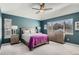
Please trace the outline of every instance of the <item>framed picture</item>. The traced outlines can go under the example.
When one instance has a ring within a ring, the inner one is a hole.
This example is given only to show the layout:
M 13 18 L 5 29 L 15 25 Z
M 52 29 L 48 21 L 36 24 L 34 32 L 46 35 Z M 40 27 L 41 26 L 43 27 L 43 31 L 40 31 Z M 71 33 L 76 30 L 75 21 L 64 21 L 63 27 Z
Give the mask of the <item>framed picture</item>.
M 79 21 L 78 21 L 76 22 L 75 23 L 75 30 L 79 30 Z

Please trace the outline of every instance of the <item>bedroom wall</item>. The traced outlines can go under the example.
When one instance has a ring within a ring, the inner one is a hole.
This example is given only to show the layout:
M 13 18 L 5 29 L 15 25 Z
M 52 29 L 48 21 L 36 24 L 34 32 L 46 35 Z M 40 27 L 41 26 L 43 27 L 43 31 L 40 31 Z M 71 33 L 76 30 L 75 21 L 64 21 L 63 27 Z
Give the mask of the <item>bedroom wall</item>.
M 22 28 L 22 27 L 37 27 L 37 26 L 40 26 L 40 22 L 34 19 L 30 19 L 30 18 L 24 18 L 24 17 L 20 17 L 20 16 L 14 16 L 14 15 L 4 14 L 4 13 L 2 13 L 3 26 L 4 25 L 4 20 L 6 18 L 12 19 L 12 25 L 17 25 L 18 26 L 18 28 Z M 6 39 L 4 39 L 4 33 L 3 33 L 3 40 L 2 41 L 4 44 L 5 42 L 9 42 L 8 38 L 7 40 Z M 3 28 L 3 30 L 5 29 Z M 4 31 L 3 31 L 4 32 Z
M 42 28 L 41 31 L 42 32 L 47 34 L 47 30 L 44 29 L 44 25 L 48 23 L 47 22 L 60 21 L 61 20 L 73 18 L 73 35 L 66 35 L 65 38 L 66 43 L 67 42 L 76 43 L 74 44 L 79 44 L 79 31 L 77 30 L 76 32 L 75 27 L 75 21 L 79 21 L 79 12 L 77 13 L 71 14 L 58 17 L 45 20 L 41 21 L 40 20 L 41 28 Z M 68 38 L 69 40 L 70 41 L 67 40 Z M 52 16 L 53 16 L 53 15 L 52 14 Z
M 1 13 L 1 9 L 0 12 L 0 45 L 1 47 L 2 37 L 2 22 Z

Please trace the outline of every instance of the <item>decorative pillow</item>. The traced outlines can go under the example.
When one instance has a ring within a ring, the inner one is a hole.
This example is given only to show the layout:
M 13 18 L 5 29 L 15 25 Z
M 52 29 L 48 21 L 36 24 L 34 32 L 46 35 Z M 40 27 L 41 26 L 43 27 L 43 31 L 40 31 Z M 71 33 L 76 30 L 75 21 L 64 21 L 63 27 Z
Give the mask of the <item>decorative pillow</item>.
M 31 34 L 36 34 L 36 29 L 32 28 L 30 31 Z
M 23 33 L 26 34 L 30 34 L 30 31 L 28 30 L 23 30 Z

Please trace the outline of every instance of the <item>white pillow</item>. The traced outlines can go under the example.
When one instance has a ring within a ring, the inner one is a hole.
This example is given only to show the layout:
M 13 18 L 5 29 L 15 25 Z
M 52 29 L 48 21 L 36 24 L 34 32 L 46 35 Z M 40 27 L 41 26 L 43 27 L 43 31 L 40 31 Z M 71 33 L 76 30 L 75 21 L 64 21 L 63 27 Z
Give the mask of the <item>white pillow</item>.
M 36 34 L 36 30 L 35 29 L 31 29 L 31 34 Z
M 23 30 L 23 33 L 26 34 L 30 34 L 30 31 L 28 30 Z

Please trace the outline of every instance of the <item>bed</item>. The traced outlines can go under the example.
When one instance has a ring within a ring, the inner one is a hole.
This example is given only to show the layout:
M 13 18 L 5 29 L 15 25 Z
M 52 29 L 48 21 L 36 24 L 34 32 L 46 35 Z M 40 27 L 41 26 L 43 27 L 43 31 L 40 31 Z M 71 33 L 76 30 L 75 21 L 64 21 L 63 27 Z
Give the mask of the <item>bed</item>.
M 36 33 L 36 29 L 35 28 L 31 28 L 25 29 L 27 28 L 21 28 L 20 30 L 21 34 L 20 32 L 21 36 L 20 34 L 21 40 L 21 41 L 25 43 L 29 48 L 29 50 L 33 50 L 35 48 L 44 44 L 49 43 L 48 36 L 47 34 L 40 33 Z

